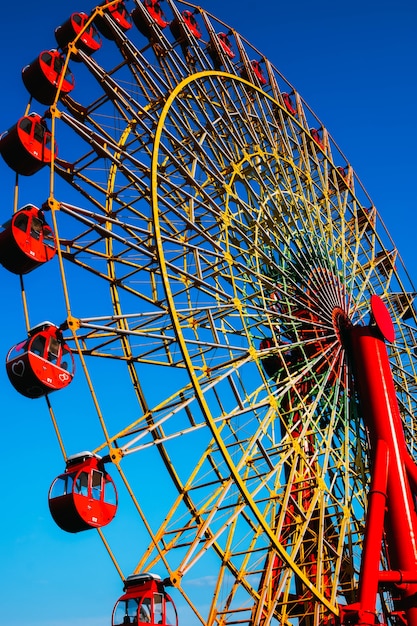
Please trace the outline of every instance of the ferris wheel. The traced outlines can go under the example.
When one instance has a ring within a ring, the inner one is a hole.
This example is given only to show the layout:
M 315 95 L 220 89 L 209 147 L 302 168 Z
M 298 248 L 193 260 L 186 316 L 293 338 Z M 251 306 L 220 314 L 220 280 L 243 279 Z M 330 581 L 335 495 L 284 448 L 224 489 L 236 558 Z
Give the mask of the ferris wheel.
M 414 288 L 378 213 L 348 161 L 307 104 L 267 58 L 237 32 L 203 9 L 180 0 L 124 2 L 109 0 L 88 13 L 74 13 L 55 30 L 56 41 L 23 70 L 22 77 L 31 97 L 24 115 L 0 138 L 0 154 L 16 174 L 15 210 L 0 234 L 0 263 L 20 278 L 26 326 L 7 355 L 7 374 L 19 393 L 46 404 L 64 460 L 49 493 L 51 515 L 66 532 L 97 531 L 123 582 L 124 593 L 115 604 L 112 623 L 182 624 L 175 610 L 176 598 L 189 604 L 192 624 L 213 625 L 357 623 L 361 612 L 363 557 L 372 467 L 389 467 L 375 457 L 376 438 L 364 416 L 362 381 L 368 374 L 354 362 L 367 360 L 350 336 L 357 327 L 386 340 L 395 394 L 407 454 L 408 500 L 414 496 L 416 381 Z M 378 546 L 377 567 L 387 574 L 377 582 L 375 610 L 381 622 L 394 624 L 401 618 L 414 625 L 412 567 L 396 561 L 388 545 L 395 535 L 392 521 L 386 524 Z M 44 309 L 32 298 L 40 266 L 59 275 L 54 302 Z M 51 172 L 43 197 L 21 205 L 21 195 L 42 168 Z M 120 546 L 120 536 L 135 536 L 128 546 Z M 205 595 L 194 581 L 207 581 Z M 407 582 L 411 591 L 402 592 L 400 582 Z

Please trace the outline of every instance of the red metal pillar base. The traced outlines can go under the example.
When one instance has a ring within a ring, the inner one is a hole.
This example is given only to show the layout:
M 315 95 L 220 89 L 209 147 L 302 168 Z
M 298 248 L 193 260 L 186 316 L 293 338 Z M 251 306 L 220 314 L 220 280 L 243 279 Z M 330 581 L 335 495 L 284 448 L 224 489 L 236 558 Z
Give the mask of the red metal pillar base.
M 399 577 L 399 572 L 407 572 L 408 583 L 399 585 L 402 609 L 407 626 L 417 626 L 417 519 L 412 486 L 416 470 L 410 471 L 410 465 L 415 466 L 408 453 L 385 341 L 394 341 L 394 329 L 386 307 L 380 299 L 373 295 L 371 305 L 375 324 L 367 327 L 356 326 L 349 330 L 349 350 L 354 373 L 355 385 L 363 418 L 369 433 L 373 463 L 372 487 L 369 502 L 366 534 L 361 573 L 358 603 L 341 609 L 342 623 L 370 625 L 376 623 L 376 599 L 378 588 L 383 576 L 379 569 L 383 532 L 386 538 L 386 550 L 391 570 L 390 577 L 394 579 Z M 385 516 L 382 510 L 387 500 Z

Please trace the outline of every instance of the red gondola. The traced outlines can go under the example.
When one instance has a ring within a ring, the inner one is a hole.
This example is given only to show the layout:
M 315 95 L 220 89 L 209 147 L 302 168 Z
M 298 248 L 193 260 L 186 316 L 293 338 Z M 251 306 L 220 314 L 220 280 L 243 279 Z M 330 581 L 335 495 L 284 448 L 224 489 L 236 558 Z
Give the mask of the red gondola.
M 259 82 L 260 86 L 265 86 L 268 81 L 264 74 L 260 64 L 260 61 L 256 60 L 252 60 L 250 63 L 252 70 Z M 246 68 L 242 68 L 240 75 L 246 80 L 253 82 L 252 77 L 249 77 L 248 73 Z
M 78 13 L 73 13 L 67 21 L 55 29 L 55 37 L 58 45 L 61 49 L 65 50 L 70 42 L 72 42 L 82 31 L 82 33 L 75 46 L 90 56 L 101 48 L 102 42 L 99 34 L 96 28 L 92 23 L 85 29 L 86 24 L 90 18 L 86 13 L 80 12 Z
M 51 515 L 58 526 L 65 531 L 74 533 L 104 526 L 111 522 L 117 512 L 117 494 L 115 486 L 111 477 L 105 470 L 102 458 L 90 452 L 84 452 L 68 458 L 65 472 L 54 480 L 50 488 L 48 498 Z
M 186 10 L 182 12 L 182 16 L 184 23 L 192 34 L 192 35 L 198 39 L 202 38 L 202 34 L 200 30 L 197 22 L 194 16 L 194 12 Z
M 282 98 L 285 106 L 288 112 L 295 117 L 297 115 L 297 111 L 294 105 L 291 97 L 289 93 L 284 92 L 283 94 L 282 92 Z
M 164 583 L 160 577 L 154 574 L 148 573 L 143 574 L 133 575 L 127 578 L 124 586 L 125 594 L 120 597 L 114 608 L 112 618 L 112 626 L 122 626 L 126 624 L 146 624 L 149 626 L 155 626 L 159 625 L 168 626 L 178 626 L 178 619 L 174 603 L 171 598 L 165 590 Z
M 310 133 L 314 141 L 320 149 L 320 150 L 324 152 L 325 148 L 324 143 L 323 145 L 322 137 L 319 130 L 318 130 L 314 128 L 310 128 Z
M 183 22 L 186 27 L 186 30 L 190 32 L 193 36 L 199 39 L 203 36 L 200 30 L 197 22 L 194 16 L 194 12 L 188 11 L 190 10 L 186 10 L 181 13 Z M 171 22 L 170 27 L 171 31 L 176 40 L 180 39 L 183 33 L 178 19 L 176 18 Z
M 127 32 L 132 26 L 129 14 L 122 0 L 105 8 L 105 13 L 109 15 L 117 24 L 123 32 Z M 114 38 L 112 29 L 108 24 L 106 19 L 102 16 L 98 15 L 95 20 L 95 23 L 101 34 L 106 38 L 110 40 Z M 108 3 L 105 2 L 100 5 L 104 6 Z
M 235 55 L 232 49 L 232 45 L 228 36 L 228 34 L 220 32 L 217 36 L 221 47 L 224 53 L 231 59 L 232 59 L 236 56 Z
M 251 63 L 252 68 L 261 85 L 264 86 L 266 85 L 268 81 L 264 74 L 259 61 L 257 60 L 252 60 Z
M 229 59 L 233 59 L 235 55 L 232 49 L 232 46 L 228 34 L 221 32 L 215 35 L 221 50 Z M 217 47 L 215 42 L 211 41 L 210 42 L 207 47 L 207 51 L 212 60 L 215 69 L 219 69 L 223 64 L 221 57 L 218 52 Z
M 49 322 L 44 322 L 29 331 L 29 337 L 10 349 L 6 358 L 6 370 L 10 381 L 17 391 L 28 398 L 36 398 L 44 396 L 56 390 L 63 389 L 71 383 L 74 373 L 74 361 L 71 351 L 63 339 L 61 331 L 54 325 Z
M 17 173 L 23 175 L 32 175 L 51 162 L 52 150 L 56 157 L 57 151 L 56 144 L 52 145 L 52 136 L 46 125 L 45 120 L 38 114 L 32 113 L 23 117 L 12 127 L 0 137 L 0 153 L 8 165 Z
M 197 60 L 190 48 L 191 41 L 190 34 L 199 39 L 203 36 L 202 35 L 194 15 L 197 10 L 193 11 L 186 10 L 181 13 L 182 20 L 180 20 L 176 17 L 170 24 L 170 29 L 172 34 L 175 39 L 179 43 L 186 62 L 189 66 L 194 66 Z
M 64 69 L 64 58 L 60 52 L 56 49 L 41 52 L 36 59 L 22 70 L 22 78 L 25 86 L 31 95 L 42 104 L 49 105 L 53 103 L 57 93 L 58 87 L 60 85 L 60 93 L 63 95 L 70 93 L 73 89 L 75 84 L 74 77 L 70 70 L 67 68 L 63 77 Z
M 339 173 L 335 176 L 337 189 L 341 192 L 344 191 L 349 188 L 349 184 L 348 175 L 347 169 L 341 166 L 337 166 L 335 170 Z
M 12 218 L 4 225 L 4 229 L 0 234 L 0 263 L 8 270 L 16 274 L 26 274 L 54 257 L 56 250 L 56 241 L 52 230 L 45 220 L 43 212 L 33 205 L 26 205 L 14 214 Z
M 160 0 L 145 0 L 143 4 L 144 9 L 138 6 L 131 13 L 131 17 L 135 25 L 142 34 L 149 39 L 151 38 L 151 30 L 149 25 L 149 21 L 154 21 L 162 30 L 170 23 L 166 18 L 160 6 Z

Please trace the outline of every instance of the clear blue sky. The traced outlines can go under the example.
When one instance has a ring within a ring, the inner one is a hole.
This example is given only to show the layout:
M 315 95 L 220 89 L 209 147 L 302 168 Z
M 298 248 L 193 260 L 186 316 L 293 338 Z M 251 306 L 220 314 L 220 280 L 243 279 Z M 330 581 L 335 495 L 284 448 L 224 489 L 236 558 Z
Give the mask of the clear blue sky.
M 351 163 L 382 216 L 413 279 L 417 283 L 416 237 L 417 225 L 417 197 L 415 191 L 417 164 L 417 119 L 415 109 L 417 97 L 417 6 L 414 0 L 352 0 L 348 3 L 336 3 L 332 0 L 290 2 L 234 0 L 201 0 L 201 6 L 234 27 L 270 59 L 296 88 L 323 122 Z M 0 529 L 0 552 L 2 556 L 2 583 L 0 589 L 1 623 L 13 626 L 102 626 L 109 624 L 112 607 L 121 592 L 120 580 L 97 538 L 89 532 L 70 538 L 56 528 L 49 516 L 47 494 L 51 480 L 64 469 L 44 403 L 22 399 L 10 388 L 4 370 L 0 368 L 3 475 L 3 502 Z M 0 129 L 7 129 L 23 114 L 28 98 L 20 77 L 21 68 L 43 49 L 54 46 L 53 30 L 74 10 L 89 10 L 95 5 L 89 0 L 74 2 L 43 0 L 39 2 L 5 2 L 2 10 L 1 67 Z M 0 341 L 0 352 L 5 354 L 12 343 L 21 339 L 24 326 L 20 308 L 18 278 L 7 275 L 2 269 L 3 303 L 0 314 L 4 334 Z M 0 161 L 1 201 L 1 222 L 9 218 L 13 191 L 10 176 L 4 163 Z M 47 285 L 47 298 L 53 298 L 53 285 Z M 126 536 L 126 550 L 131 549 Z

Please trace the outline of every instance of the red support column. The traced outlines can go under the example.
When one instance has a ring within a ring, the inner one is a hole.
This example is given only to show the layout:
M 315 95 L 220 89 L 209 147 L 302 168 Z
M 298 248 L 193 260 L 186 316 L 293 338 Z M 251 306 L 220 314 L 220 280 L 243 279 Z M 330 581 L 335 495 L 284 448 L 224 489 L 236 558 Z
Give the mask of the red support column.
M 360 577 L 359 594 L 360 618 L 358 624 L 375 624 L 376 600 L 379 582 L 378 574 L 381 557 L 381 549 L 383 538 L 387 483 L 388 478 L 389 452 L 386 443 L 382 440 L 378 440 L 372 474 L 372 481 L 368 499 L 368 508 Z
M 354 327 L 349 330 L 349 344 L 355 379 L 355 384 L 363 418 L 369 432 L 370 440 L 376 466 L 375 454 L 380 441 L 384 442 L 389 460 L 386 487 L 387 506 L 384 529 L 391 570 L 407 572 L 407 580 L 414 581 L 402 585 L 401 590 L 407 626 L 417 626 L 417 520 L 412 489 L 409 478 L 410 473 L 410 460 L 404 434 L 384 337 L 393 340 L 393 328 L 389 326 L 389 316 L 381 300 L 373 301 L 379 318 L 379 325 L 364 327 Z M 364 550 L 363 574 L 359 593 L 358 616 L 364 608 L 368 612 L 376 603 L 376 583 L 380 578 L 375 562 L 375 544 L 368 556 Z M 372 534 L 372 515 L 366 532 Z M 360 623 L 371 623 L 365 616 L 365 621 Z

